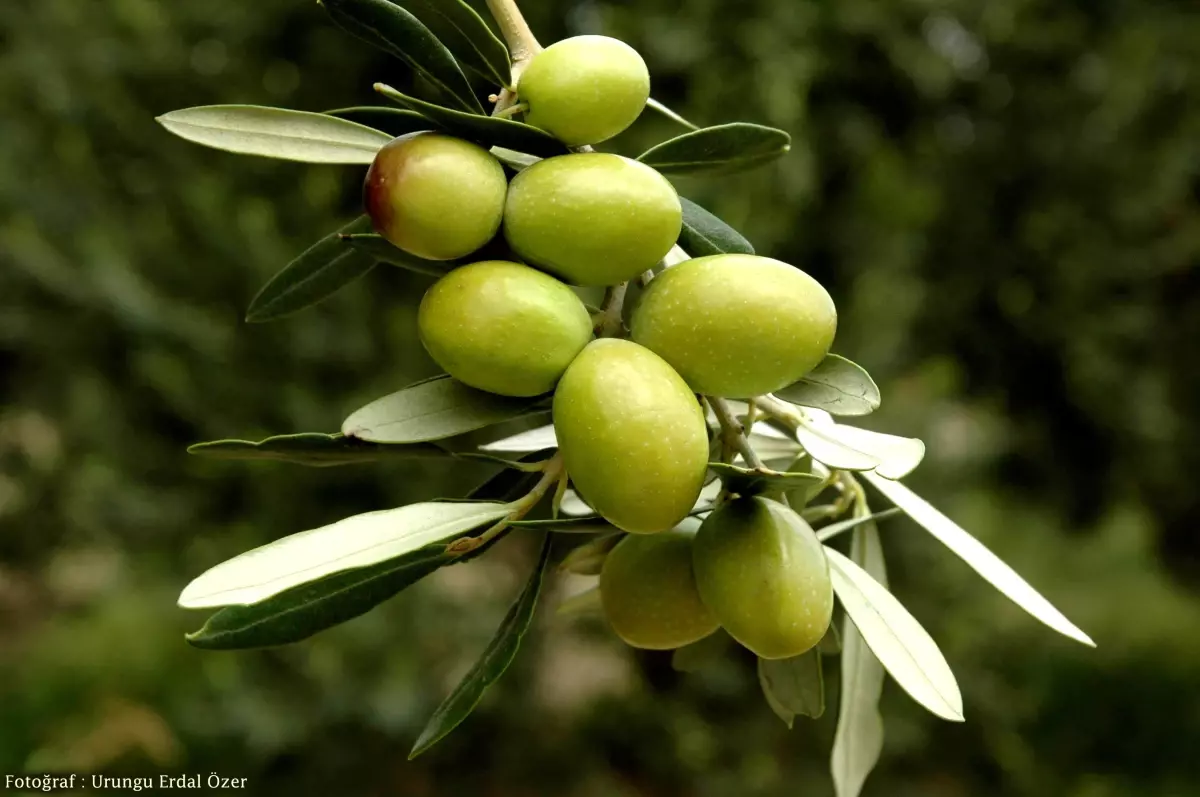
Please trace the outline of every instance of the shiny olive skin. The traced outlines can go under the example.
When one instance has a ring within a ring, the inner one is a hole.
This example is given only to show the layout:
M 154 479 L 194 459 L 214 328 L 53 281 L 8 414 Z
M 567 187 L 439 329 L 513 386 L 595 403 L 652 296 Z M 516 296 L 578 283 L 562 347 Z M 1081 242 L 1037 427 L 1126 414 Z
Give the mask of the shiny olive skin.
M 700 599 L 692 569 L 692 546 L 697 524 L 692 522 L 655 535 L 626 535 L 606 557 L 600 577 L 600 594 L 605 617 L 620 638 L 632 647 L 660 650 L 674 649 L 702 639 L 717 630 L 718 624 L 712 613 Z
M 700 596 L 724 628 L 735 639 L 763 659 L 781 659 L 800 655 L 815 646 L 827 632 L 832 614 L 834 598 L 826 556 L 811 527 L 795 512 L 779 502 L 759 497 L 736 499 L 719 507 L 704 520 L 693 544 L 693 567 Z
M 528 106 L 524 121 L 549 133 L 571 147 L 595 144 L 612 138 L 630 126 L 644 109 L 650 93 L 650 76 L 644 60 L 632 47 L 614 38 L 595 35 L 582 35 L 556 42 L 533 57 L 520 77 L 518 91 L 519 100 Z
M 826 290 L 813 278 L 786 263 L 755 255 L 725 254 L 696 258 L 667 269 L 653 280 L 640 300 L 631 318 L 632 339 L 668 360 L 695 391 L 708 395 L 732 398 L 747 398 L 772 392 L 798 381 L 824 358 L 832 344 L 838 323 L 835 305 Z
M 364 205 L 376 231 L 401 250 L 421 258 L 438 261 L 452 260 L 472 254 L 494 237 L 501 223 L 507 190 L 507 180 L 500 162 L 486 150 L 471 142 L 434 132 L 417 132 L 394 139 L 379 151 L 369 169 L 364 186 Z
M 606 153 L 580 153 L 547 158 L 521 171 L 511 183 L 505 208 L 504 238 L 523 260 L 576 286 L 607 286 L 624 282 L 655 266 L 677 241 L 682 223 L 682 208 L 674 187 L 659 172 L 634 160 Z
M 698 401 L 680 377 L 656 355 L 631 341 L 601 338 L 587 345 L 571 364 L 557 386 L 553 402 L 553 419 L 561 454 L 576 490 L 588 504 L 615 526 L 629 532 L 646 534 L 664 531 L 678 524 L 692 510 L 704 482 L 709 448 L 706 423 Z
M 552 277 L 522 264 L 502 261 L 486 261 L 458 267 L 437 281 L 424 295 L 418 313 L 418 334 L 429 355 L 450 375 L 470 386 L 493 393 L 510 396 L 535 396 L 551 391 L 572 360 L 592 338 L 592 322 L 585 305 L 569 287 Z

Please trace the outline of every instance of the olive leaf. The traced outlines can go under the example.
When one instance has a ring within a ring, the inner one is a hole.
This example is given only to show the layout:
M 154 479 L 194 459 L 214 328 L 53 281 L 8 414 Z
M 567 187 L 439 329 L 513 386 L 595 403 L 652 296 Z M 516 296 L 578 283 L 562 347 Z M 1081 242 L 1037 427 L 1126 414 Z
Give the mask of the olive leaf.
M 467 113 L 482 114 L 483 109 L 453 55 L 429 28 L 409 11 L 387 0 L 319 0 L 338 26 L 366 42 L 401 59 L 442 93 L 445 98 Z
M 848 616 L 844 622 L 841 644 L 841 682 L 838 721 L 831 757 L 831 770 L 837 797 L 858 797 L 866 779 L 878 761 L 883 745 L 883 721 L 878 709 L 884 678 L 884 669 Z M 871 523 L 854 529 L 850 553 L 851 559 L 882 586 L 887 586 L 886 569 L 877 530 Z
M 1088 646 L 1096 646 L 1090 637 L 1076 626 L 1008 565 L 974 537 L 949 518 L 901 483 L 873 473 L 865 473 L 864 477 L 878 490 L 1003 594 L 1032 616 L 1057 632 Z
M 506 615 L 492 640 L 480 658 L 459 684 L 434 713 L 409 754 L 410 760 L 422 753 L 448 734 L 470 714 L 479 702 L 487 688 L 502 676 L 514 659 L 520 644 L 531 623 L 550 555 L 551 538 L 548 534 L 543 542 L 540 555 L 523 590 Z
M 448 376 L 443 375 L 405 388 L 376 400 L 355 411 L 343 422 L 341 431 L 346 436 L 379 443 L 414 443 L 448 438 L 535 412 L 540 398 L 522 399 L 499 396 L 471 388 Z
M 327 235 L 301 254 L 268 281 L 252 300 L 246 314 L 246 321 L 254 323 L 269 321 L 284 317 L 321 301 L 350 283 L 362 277 L 375 266 L 377 258 L 348 247 L 341 241 L 341 236 L 365 232 L 372 228 L 369 218 L 364 214 L 337 231 Z
M 837 551 L 826 546 L 825 551 L 835 592 L 850 619 L 874 654 L 901 687 L 915 700 L 935 715 L 951 721 L 963 721 L 961 694 L 953 674 L 935 642 L 918 622 L 890 592 L 858 565 Z
M 541 473 L 506 468 L 485 480 L 468 494 L 468 500 L 511 502 L 523 497 L 540 481 Z M 545 459 L 552 455 L 554 451 L 539 451 L 521 457 L 516 461 L 527 463 Z
M 576 547 L 567 554 L 559 565 L 560 570 L 577 575 L 590 576 L 599 575 L 605 560 L 614 547 L 623 539 L 624 534 L 615 531 L 596 538 Z
M 816 719 L 823 715 L 825 708 L 824 682 L 821 657 L 818 649 L 814 648 L 805 653 L 791 658 L 774 660 L 759 659 L 757 669 L 760 686 L 770 707 L 790 729 L 797 715 L 806 716 Z
M 527 154 L 549 157 L 568 153 L 566 146 L 548 134 L 532 126 L 502 118 L 463 112 L 439 106 L 407 95 L 387 85 L 378 83 L 374 87 L 376 91 L 404 107 L 420 113 L 434 121 L 442 130 L 457 136 L 477 142 L 487 147 L 499 147 Z
M 480 450 L 498 452 L 528 452 L 556 448 L 558 444 L 553 424 L 543 426 L 533 429 L 480 446 Z
M 785 131 L 757 124 L 737 122 L 698 129 L 656 145 L 640 155 L 637 159 L 665 174 L 686 174 L 702 172 L 728 173 L 752 168 L 780 157 L 790 150 L 790 136 Z
M 173 134 L 192 142 L 216 149 L 234 153 L 311 163 L 338 164 L 370 164 L 380 148 L 393 138 L 389 134 L 354 122 L 318 113 L 251 105 L 212 105 L 176 110 L 157 117 L 156 121 Z
M 429 502 L 348 517 L 329 525 L 291 535 L 244 553 L 210 569 L 190 583 L 181 594 L 178 603 L 182 608 L 200 608 L 257 603 L 291 588 L 343 571 L 366 567 L 402 556 L 434 543 L 441 542 L 501 517 L 511 510 L 507 504 L 492 502 L 447 503 Z
M 858 516 L 821 527 L 816 532 L 817 539 L 824 542 L 844 532 L 853 530 L 867 524 L 873 524 L 877 521 L 900 514 L 900 510 L 893 508 L 870 514 Z
M 834 415 L 853 416 L 866 415 L 879 408 L 881 400 L 879 389 L 867 371 L 852 361 L 835 354 L 828 354 L 814 369 L 798 381 L 774 393 L 776 397 L 794 404 L 821 409 Z
M 646 107 L 679 124 L 692 130 L 700 130 L 699 126 L 692 123 L 662 103 L 650 97 L 646 102 Z
M 889 479 L 901 478 L 916 468 L 923 459 L 925 447 L 921 440 L 885 434 L 837 424 L 826 411 L 810 408 L 800 408 L 800 423 L 796 431 L 797 440 L 814 459 L 833 469 L 860 471 L 873 471 Z
M 763 468 L 748 468 L 721 462 L 710 462 L 707 466 L 719 476 L 728 492 L 744 496 L 757 495 L 771 490 L 780 491 L 792 490 L 801 487 L 820 483 L 822 478 L 810 473 L 783 473 Z
M 694 257 L 731 253 L 744 254 L 754 254 L 753 246 L 739 233 L 720 219 L 699 205 L 681 196 L 680 200 L 683 211 L 679 245 Z
M 391 0 L 406 9 L 422 21 L 458 59 L 460 63 L 495 85 L 507 86 L 511 79 L 509 51 L 475 10 L 461 0 Z
M 393 245 L 380 235 L 374 234 L 348 234 L 341 236 L 342 242 L 349 247 L 373 258 L 377 261 L 387 263 L 426 276 L 440 278 L 450 271 L 458 261 L 431 261 L 410 254 Z
M 417 112 L 386 106 L 354 106 L 324 111 L 325 114 L 358 123 L 386 133 L 393 138 L 416 132 L 437 130 L 439 128 L 430 120 Z
M 350 438 L 340 434 L 300 433 L 273 436 L 257 441 L 226 439 L 194 444 L 187 449 L 190 454 L 211 459 L 279 461 L 317 467 L 326 467 L 375 461 L 392 458 L 426 459 L 447 458 L 453 456 L 450 452 L 428 443 L 418 443 L 407 445 L 383 445 Z
M 552 519 L 513 521 L 510 525 L 515 528 L 527 528 L 559 533 L 582 534 L 607 534 L 620 531 L 601 517 L 593 513 L 588 508 L 588 514 Z

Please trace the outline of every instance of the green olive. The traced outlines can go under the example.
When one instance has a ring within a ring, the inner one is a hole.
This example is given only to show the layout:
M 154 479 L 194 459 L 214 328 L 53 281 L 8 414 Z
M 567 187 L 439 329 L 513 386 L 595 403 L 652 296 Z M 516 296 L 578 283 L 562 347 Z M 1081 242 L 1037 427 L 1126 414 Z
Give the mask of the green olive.
M 718 628 L 717 621 L 702 601 L 697 590 L 692 565 L 692 544 L 696 532 L 693 524 L 653 535 L 628 535 L 606 556 L 600 578 L 600 593 L 605 616 L 613 629 L 627 644 L 638 648 L 662 650 L 681 647 L 708 636 Z
M 800 379 L 824 358 L 833 342 L 837 323 L 836 309 L 827 291 L 812 277 L 781 261 L 751 255 L 727 254 L 697 258 L 672 267 L 655 278 L 642 296 L 631 318 L 632 339 L 665 358 L 697 392 L 718 397 L 747 398 L 776 391 Z
M 534 56 L 520 77 L 518 88 L 519 99 L 528 106 L 525 119 L 530 124 L 548 132 L 569 146 L 574 147 L 599 143 L 619 134 L 633 123 L 645 107 L 650 91 L 650 77 L 645 62 L 632 47 L 614 38 L 595 35 L 582 35 L 557 42 Z
M 433 132 L 418 132 L 399 137 L 386 144 L 377 154 L 368 171 L 364 187 L 364 204 L 377 232 L 400 249 L 421 258 L 440 261 L 456 259 L 474 253 L 495 235 L 501 223 L 507 190 L 506 176 L 499 161 L 486 150 L 470 142 Z
M 676 526 L 693 508 L 704 482 L 709 446 L 705 418 L 698 401 L 680 377 L 660 357 L 630 341 L 602 338 L 587 345 L 568 368 L 557 386 L 553 402 L 553 419 L 559 446 L 575 488 L 591 507 L 617 527 L 633 533 L 657 533 Z
M 694 571 L 701 598 L 732 637 L 763 659 L 780 659 L 799 655 L 817 645 L 829 627 L 833 608 L 833 593 L 826 556 L 813 530 L 799 515 L 781 503 L 759 497 L 736 499 L 719 507 L 704 520 L 693 544 Z
M 573 284 L 593 286 L 614 285 L 630 279 L 657 264 L 677 241 L 682 222 L 682 208 L 676 191 L 662 175 L 644 164 L 613 154 L 585 153 L 554 157 L 537 162 L 516 175 L 510 187 L 504 215 L 504 236 L 520 258 Z
M 586 307 L 569 287 L 550 276 L 521 264 L 502 261 L 486 261 L 458 267 L 437 281 L 424 295 L 418 312 L 418 328 L 421 341 L 432 358 L 453 377 L 474 388 L 509 396 L 534 396 L 549 392 L 592 336 L 592 323 Z

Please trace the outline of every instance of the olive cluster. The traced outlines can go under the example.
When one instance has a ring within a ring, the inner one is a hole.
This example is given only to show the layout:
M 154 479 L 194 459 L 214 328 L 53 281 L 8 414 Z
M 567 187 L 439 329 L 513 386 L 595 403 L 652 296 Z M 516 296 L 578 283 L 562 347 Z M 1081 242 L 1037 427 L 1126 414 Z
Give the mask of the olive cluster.
M 689 644 L 721 628 L 764 659 L 796 656 L 814 646 L 828 629 L 833 602 L 827 562 L 811 527 L 782 502 L 750 496 L 727 499 L 701 522 L 691 517 L 707 475 L 711 439 L 700 397 L 747 398 L 771 393 L 797 381 L 819 363 L 831 347 L 836 327 L 836 308 L 822 285 L 790 265 L 754 255 L 726 254 L 691 259 L 667 268 L 651 280 L 630 316 L 628 337 L 597 337 L 592 316 L 570 286 L 617 286 L 655 269 L 680 238 L 682 205 L 671 183 L 650 166 L 613 154 L 575 152 L 538 161 L 509 180 L 497 157 L 476 144 L 431 131 L 396 138 L 379 152 L 366 178 L 365 205 L 377 231 L 405 252 L 431 260 L 467 260 L 500 232 L 513 259 L 485 259 L 455 267 L 426 292 L 417 315 L 420 339 L 432 358 L 449 374 L 471 387 L 501 395 L 527 397 L 553 393 L 553 419 L 564 464 L 577 492 L 597 513 L 628 534 L 605 559 L 600 596 L 613 629 L 630 645 L 663 650 Z M 649 98 L 649 74 L 641 57 L 628 45 L 605 36 L 580 36 L 557 43 L 532 58 L 516 89 L 526 120 L 576 149 L 607 140 L 634 123 Z

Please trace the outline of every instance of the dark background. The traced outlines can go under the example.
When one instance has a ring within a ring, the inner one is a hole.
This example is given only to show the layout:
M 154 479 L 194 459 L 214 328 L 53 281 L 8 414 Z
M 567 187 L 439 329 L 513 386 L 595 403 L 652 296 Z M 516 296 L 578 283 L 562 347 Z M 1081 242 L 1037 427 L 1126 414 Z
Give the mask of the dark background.
M 180 588 L 210 565 L 257 544 L 346 515 L 461 491 L 489 473 L 485 467 L 389 464 L 327 469 L 196 461 L 183 448 L 200 439 L 336 429 L 348 410 L 435 370 L 414 339 L 414 310 L 426 281 L 385 266 L 317 308 L 273 325 L 245 326 L 241 313 L 260 283 L 315 239 L 355 215 L 362 170 L 247 159 L 196 147 L 166 134 L 152 118 L 175 107 L 240 101 L 318 110 L 373 100 L 371 81 L 410 84 L 405 68 L 339 32 L 314 3 L 295 0 L 8 0 L 0 4 L 0 774 L 52 770 L 130 774 L 190 771 L 250 777 L 251 794 L 548 795 L 832 795 L 827 768 L 834 714 L 787 731 L 759 699 L 751 659 L 734 655 L 695 675 L 674 674 L 665 655 L 631 655 L 596 623 L 542 615 L 513 669 L 459 732 L 412 764 L 404 758 L 426 718 L 482 648 L 526 572 L 531 540 L 514 536 L 478 563 L 441 571 L 378 611 L 302 644 L 266 652 L 200 653 L 182 640 L 203 618 L 174 607 Z M 885 690 L 886 751 L 865 795 L 1177 797 L 1200 794 L 1200 489 L 1200 367 L 1200 14 L 1193 3 L 1143 0 L 727 0 L 525 3 L 542 42 L 594 31 L 628 39 L 650 62 L 655 96 L 702 125 L 744 119 L 788 129 L 795 143 L 787 158 L 745 175 L 678 181 L 679 188 L 745 232 L 763 253 L 797 264 L 827 285 L 841 308 L 837 350 L 868 367 L 882 385 L 885 407 L 863 425 L 926 440 L 930 454 L 909 483 L 986 541 L 1099 642 L 1094 652 L 1059 637 L 1014 608 L 908 520 L 883 525 L 895 590 L 942 646 L 964 689 L 966 724 L 938 722 L 890 683 Z M 676 131 L 650 114 L 607 148 L 629 154 Z

